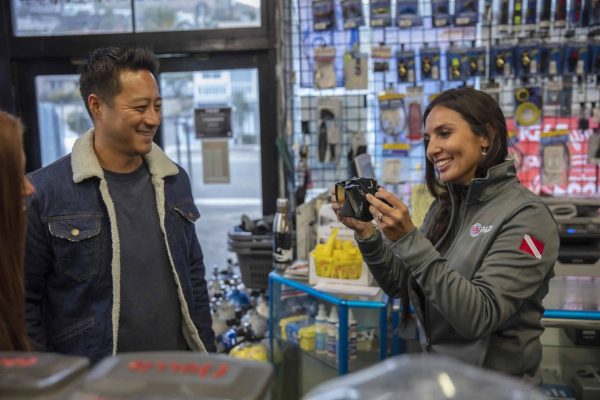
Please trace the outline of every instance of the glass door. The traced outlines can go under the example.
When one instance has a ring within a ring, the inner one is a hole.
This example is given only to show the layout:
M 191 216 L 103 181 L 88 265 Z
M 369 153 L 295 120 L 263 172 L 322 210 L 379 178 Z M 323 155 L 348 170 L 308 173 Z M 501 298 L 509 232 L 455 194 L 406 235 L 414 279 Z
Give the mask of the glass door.
M 207 271 L 214 266 L 223 266 L 228 257 L 234 257 L 227 249 L 228 231 L 240 223 L 242 213 L 257 219 L 262 213 L 262 196 L 260 128 L 258 68 L 245 68 L 176 72 L 163 72 L 160 76 L 160 87 L 163 103 L 162 142 L 167 155 L 185 169 L 190 177 L 196 204 L 201 214 L 200 220 L 196 223 L 198 236 L 203 249 Z M 223 139 L 200 139 L 201 132 L 195 119 L 195 111 L 215 109 L 230 110 L 231 126 L 231 136 Z

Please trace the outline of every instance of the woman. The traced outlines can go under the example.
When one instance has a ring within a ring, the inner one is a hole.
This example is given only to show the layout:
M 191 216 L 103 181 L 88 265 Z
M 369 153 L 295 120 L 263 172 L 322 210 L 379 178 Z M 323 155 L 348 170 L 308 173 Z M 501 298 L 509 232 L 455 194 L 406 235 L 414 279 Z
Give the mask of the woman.
M 25 332 L 25 319 L 23 265 L 26 215 L 24 210 L 25 204 L 25 197 L 34 191 L 33 187 L 24 177 L 24 165 L 25 161 L 22 145 L 22 126 L 19 120 L 4 112 L 0 111 L 0 241 L 1 245 L 0 254 L 0 351 L 9 351 L 28 350 L 29 346 Z
M 432 101 L 425 112 L 426 186 L 435 199 L 420 230 L 415 228 L 405 204 L 384 188 L 379 188 L 375 196 L 368 194 L 369 210 L 375 217 L 376 225 L 339 215 L 341 204 L 334 202 L 333 207 L 340 221 L 353 230 L 364 258 L 377 282 L 387 294 L 410 300 L 419 323 L 420 337 L 424 350 L 448 355 L 478 365 L 520 377 L 534 384 L 542 383 L 539 368 L 542 352 L 539 337 L 544 329 L 540 321 L 544 310 L 542 300 L 547 293 L 559 247 L 558 230 L 552 215 L 541 199 L 522 186 L 517 179 L 513 161 L 507 158 L 507 130 L 504 117 L 497 103 L 483 92 L 468 88 L 460 88 L 444 92 Z

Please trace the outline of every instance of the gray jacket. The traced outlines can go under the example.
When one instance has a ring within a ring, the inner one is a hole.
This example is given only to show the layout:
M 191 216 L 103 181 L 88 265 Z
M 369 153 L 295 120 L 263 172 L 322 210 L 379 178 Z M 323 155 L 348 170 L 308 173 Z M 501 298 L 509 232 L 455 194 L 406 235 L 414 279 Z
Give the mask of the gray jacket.
M 514 375 L 534 384 L 541 384 L 539 369 L 542 349 L 539 337 L 544 329 L 540 321 L 544 311 L 542 300 L 548 291 L 548 282 L 554 276 L 553 267 L 558 255 L 559 241 L 557 225 L 552 215 L 540 198 L 521 185 L 517 178 L 513 162 L 508 161 L 490 169 L 486 177 L 472 180 L 465 198 L 462 202 L 457 201 L 457 188 L 449 185 L 452 202 L 452 210 L 449 228 L 435 246 L 424 235 L 437 203 L 432 205 L 421 230 L 414 229 L 392 244 L 378 232 L 372 238 L 358 241 L 361 252 L 374 277 L 384 291 L 391 296 L 398 295 L 403 283 L 408 279 L 409 296 L 419 323 L 421 342 L 424 350 L 448 355 L 473 364 Z

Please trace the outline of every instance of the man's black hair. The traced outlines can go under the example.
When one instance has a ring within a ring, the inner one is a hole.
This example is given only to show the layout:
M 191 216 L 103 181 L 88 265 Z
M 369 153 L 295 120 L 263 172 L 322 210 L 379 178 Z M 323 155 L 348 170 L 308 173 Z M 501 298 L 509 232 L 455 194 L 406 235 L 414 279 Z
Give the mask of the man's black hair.
M 148 70 L 156 77 L 159 65 L 158 59 L 152 51 L 146 48 L 130 48 L 108 47 L 93 50 L 79 67 L 80 79 L 79 77 L 80 92 L 87 110 L 91 118 L 92 116 L 87 101 L 90 94 L 95 94 L 103 101 L 111 105 L 114 98 L 121 92 L 120 73 L 127 70 L 131 71 Z

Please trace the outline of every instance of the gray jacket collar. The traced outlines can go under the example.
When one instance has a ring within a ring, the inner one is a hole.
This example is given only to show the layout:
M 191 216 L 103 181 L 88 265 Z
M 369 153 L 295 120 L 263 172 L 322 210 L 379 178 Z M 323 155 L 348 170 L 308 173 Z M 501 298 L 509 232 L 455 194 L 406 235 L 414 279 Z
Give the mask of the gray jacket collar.
M 517 181 L 516 172 L 513 159 L 508 158 L 502 163 L 494 166 L 488 169 L 486 176 L 481 178 L 476 178 L 471 181 L 466 199 L 466 203 L 478 202 L 482 202 L 495 196 L 499 191 L 503 190 L 505 184 Z M 455 189 L 451 183 L 450 188 L 453 199 L 457 196 Z
M 100 165 L 93 147 L 94 128 L 93 127 L 75 141 L 71 155 L 71 159 L 73 174 L 73 182 L 78 183 L 93 177 L 104 179 L 104 172 Z M 175 175 L 179 172 L 176 164 L 171 161 L 157 145 L 153 142 L 151 151 L 144 156 L 149 168 L 150 173 L 153 177 L 162 179 L 167 176 Z

